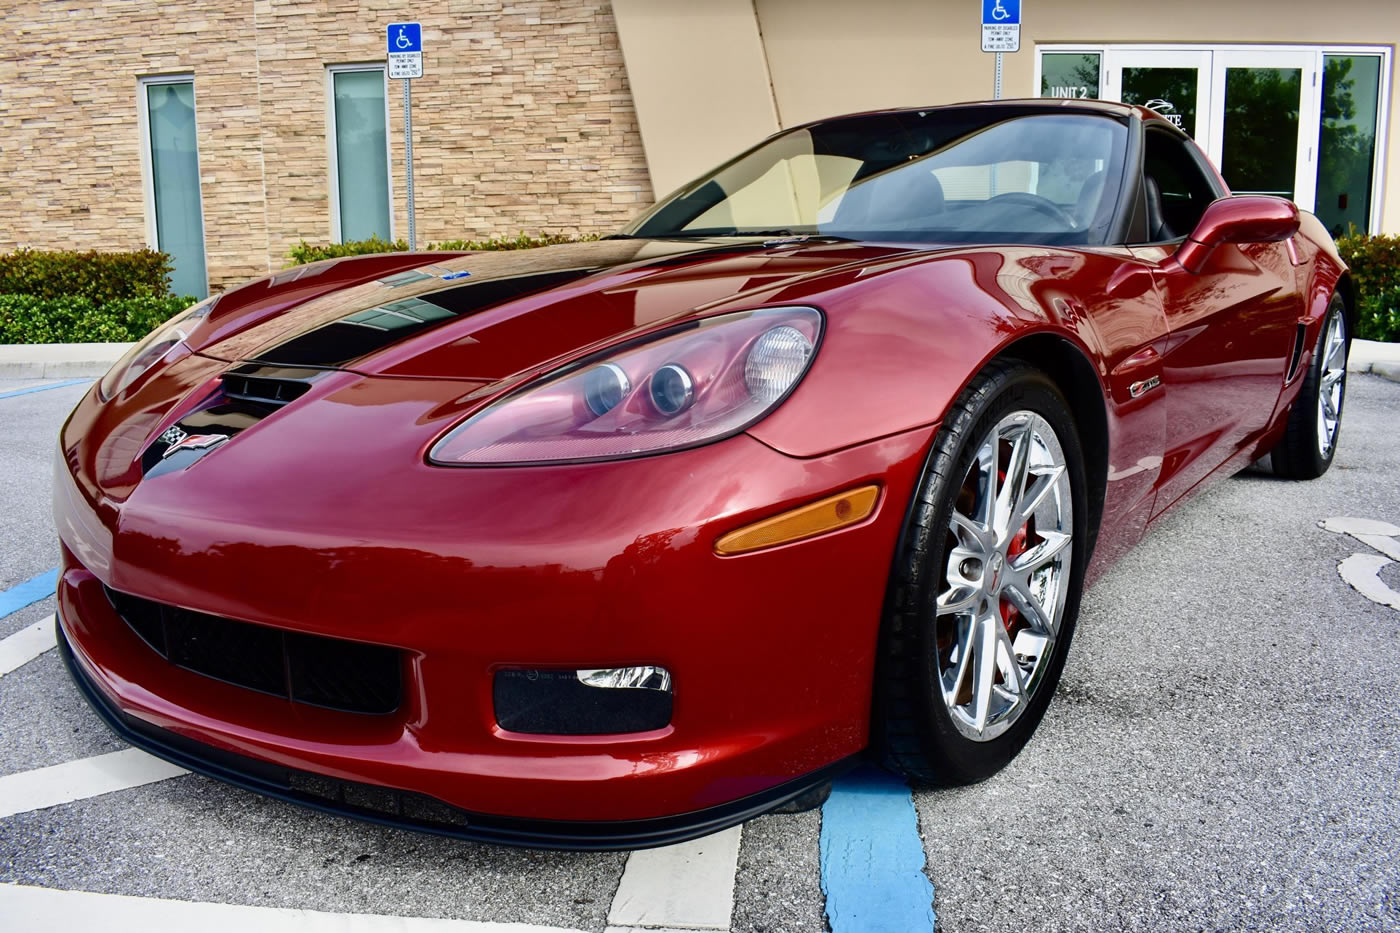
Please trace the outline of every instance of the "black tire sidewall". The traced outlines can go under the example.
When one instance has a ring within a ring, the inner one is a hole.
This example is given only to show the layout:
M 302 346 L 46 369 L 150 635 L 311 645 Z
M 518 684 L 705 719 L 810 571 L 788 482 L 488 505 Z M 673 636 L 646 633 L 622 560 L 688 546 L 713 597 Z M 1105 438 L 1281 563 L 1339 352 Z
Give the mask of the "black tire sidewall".
M 1330 450 L 1324 455 L 1318 446 L 1319 399 L 1326 361 L 1324 357 L 1328 331 L 1334 316 L 1341 316 L 1347 330 L 1345 336 L 1349 348 L 1351 336 L 1345 305 L 1340 296 L 1334 294 L 1323 317 L 1308 370 L 1298 394 L 1290 409 L 1283 436 L 1273 453 L 1274 471 L 1280 475 L 1298 479 L 1315 479 L 1326 473 L 1335 457 L 1341 438 L 1347 388 L 1344 376 L 1338 410 L 1339 415 Z
M 1086 561 L 1087 507 L 1085 458 L 1073 416 L 1061 392 L 1046 376 L 1026 365 L 1007 370 L 979 408 L 974 408 L 971 428 L 955 437 L 941 435 L 935 442 L 935 456 L 941 444 L 952 449 L 953 470 L 941 476 L 926 472 L 924 482 L 934 482 L 935 511 L 923 554 L 901 554 L 902 559 L 921 561 L 917 637 L 918 662 L 911 666 L 919 681 L 921 733 L 930 768 L 939 783 L 965 784 L 983 780 L 1003 768 L 1025 745 L 1043 717 L 1061 675 L 1079 607 Z M 1007 413 L 1026 409 L 1043 417 L 1054 429 L 1064 453 L 1071 486 L 1073 525 L 1070 577 L 1057 640 L 1042 681 L 1027 708 L 1005 733 L 984 743 L 966 738 L 955 726 L 941 695 L 934 610 L 947 536 L 938 530 L 947 528 L 958 490 L 983 438 Z

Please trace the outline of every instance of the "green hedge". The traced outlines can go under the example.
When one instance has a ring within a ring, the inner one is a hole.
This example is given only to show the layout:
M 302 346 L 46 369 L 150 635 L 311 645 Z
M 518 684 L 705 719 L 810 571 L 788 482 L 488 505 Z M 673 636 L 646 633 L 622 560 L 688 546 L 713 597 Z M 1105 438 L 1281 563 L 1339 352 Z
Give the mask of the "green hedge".
M 1337 244 L 1341 255 L 1351 269 L 1359 295 L 1359 325 L 1354 336 L 1365 339 L 1400 343 L 1400 236 L 1377 236 L 1354 235 L 1338 238 Z
M 376 236 L 366 240 L 314 245 L 302 240 L 289 252 L 290 267 L 332 258 L 390 252 L 403 252 L 409 249 L 406 240 L 386 241 Z M 565 243 L 598 240 L 597 234 L 579 237 L 563 234 L 542 233 L 536 237 L 522 233 L 513 238 L 494 238 L 482 240 L 454 240 L 428 244 L 427 250 L 470 251 L 490 251 L 526 249 Z
M 42 251 L 23 249 L 0 256 L 0 294 L 18 294 L 50 299 L 72 296 L 84 297 L 97 305 L 112 301 L 142 297 L 162 298 L 169 295 L 169 281 L 172 270 L 170 258 L 164 253 L 148 249 L 127 252 L 69 251 Z
M 167 295 L 162 297 L 142 296 L 114 299 L 99 304 L 87 297 L 75 295 L 46 298 L 30 295 L 0 294 L 0 344 L 19 343 L 119 342 L 139 340 L 159 325 L 195 302 L 195 298 Z

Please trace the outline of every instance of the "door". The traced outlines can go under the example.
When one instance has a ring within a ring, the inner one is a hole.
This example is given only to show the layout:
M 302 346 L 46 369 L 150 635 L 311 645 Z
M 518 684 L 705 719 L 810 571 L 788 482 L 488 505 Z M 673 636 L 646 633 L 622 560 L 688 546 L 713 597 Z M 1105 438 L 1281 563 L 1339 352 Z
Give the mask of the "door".
M 1107 52 L 1105 66 L 1106 83 L 1104 98 L 1148 107 L 1157 111 L 1208 149 L 1205 136 L 1210 126 L 1207 116 L 1210 106 L 1212 87 L 1212 54 L 1208 51 L 1174 51 L 1118 49 Z
M 1305 211 L 1315 207 L 1319 128 L 1318 53 L 1307 50 L 1166 50 L 1121 48 L 1106 53 L 1104 98 L 1153 108 L 1194 138 L 1221 172 L 1233 193 L 1274 194 L 1292 199 Z
M 1148 196 L 1149 229 L 1157 231 L 1158 242 L 1133 246 L 1133 254 L 1154 266 L 1154 281 L 1162 302 L 1169 333 L 1163 358 L 1163 385 L 1167 406 L 1166 441 L 1154 512 L 1159 514 L 1263 433 L 1277 405 L 1303 305 L 1286 245 L 1282 243 L 1226 244 L 1216 248 L 1200 273 L 1189 273 L 1171 257 L 1216 195 L 1215 186 L 1188 145 L 1166 130 L 1145 133 L 1144 172 L 1159 194 Z
M 1316 84 L 1318 55 L 1308 51 L 1227 51 L 1213 53 L 1207 151 L 1235 194 L 1267 194 L 1288 198 L 1307 211 L 1314 208 L 1316 185 L 1316 143 L 1319 137 Z

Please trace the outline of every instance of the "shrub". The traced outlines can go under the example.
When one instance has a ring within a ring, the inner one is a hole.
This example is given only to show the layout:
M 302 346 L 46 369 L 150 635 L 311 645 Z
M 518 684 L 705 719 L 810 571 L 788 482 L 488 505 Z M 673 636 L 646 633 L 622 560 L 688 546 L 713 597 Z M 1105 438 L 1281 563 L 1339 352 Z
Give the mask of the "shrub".
M 85 296 L 75 295 L 47 298 L 30 295 L 0 294 L 0 344 L 13 343 L 121 342 L 138 340 L 196 300 L 190 297 L 170 296 L 139 296 L 106 301 L 100 304 Z
M 1360 234 L 1338 238 L 1337 243 L 1340 254 L 1351 269 L 1359 297 L 1359 323 L 1355 336 L 1364 339 L 1395 342 L 1400 341 L 1400 236 L 1368 236 Z
M 169 295 L 169 280 L 172 269 L 169 255 L 146 248 L 132 252 L 64 251 L 42 251 L 23 249 L 0 256 L 0 294 L 20 294 L 46 299 L 74 296 L 86 298 L 97 306 L 111 301 L 143 297 L 163 298 Z
M 391 242 L 374 236 L 365 240 L 326 244 L 313 245 L 302 240 L 289 251 L 290 267 L 328 259 L 359 255 L 408 251 L 408 243 L 402 239 Z
M 313 245 L 302 240 L 289 251 L 290 267 L 327 259 L 378 253 L 408 251 L 408 243 L 401 239 L 390 242 L 376 236 L 365 240 Z M 598 240 L 597 234 L 577 237 L 565 234 L 542 233 L 533 237 L 523 233 L 513 238 L 493 238 L 482 240 L 467 240 L 461 239 L 428 244 L 427 250 L 472 251 L 518 250 L 574 242 Z

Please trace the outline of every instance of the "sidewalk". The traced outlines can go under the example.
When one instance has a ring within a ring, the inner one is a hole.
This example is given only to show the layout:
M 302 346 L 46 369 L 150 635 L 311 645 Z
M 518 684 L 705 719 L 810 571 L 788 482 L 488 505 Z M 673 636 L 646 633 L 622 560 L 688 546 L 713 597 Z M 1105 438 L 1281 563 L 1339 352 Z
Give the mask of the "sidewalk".
M 0 344 L 0 378 L 37 379 L 88 377 L 100 377 L 131 347 L 132 343 L 86 343 L 82 344 Z
M 94 343 L 90 344 L 38 344 L 0 345 L 0 378 L 30 378 L 34 379 L 90 377 L 100 377 L 132 344 L 128 343 Z M 1355 339 L 1348 362 L 1348 371 L 1373 374 L 1400 383 L 1400 343 L 1384 343 Z
M 1383 343 L 1358 339 L 1353 341 L 1347 367 L 1350 372 L 1370 372 L 1396 382 L 1400 382 L 1400 343 Z

